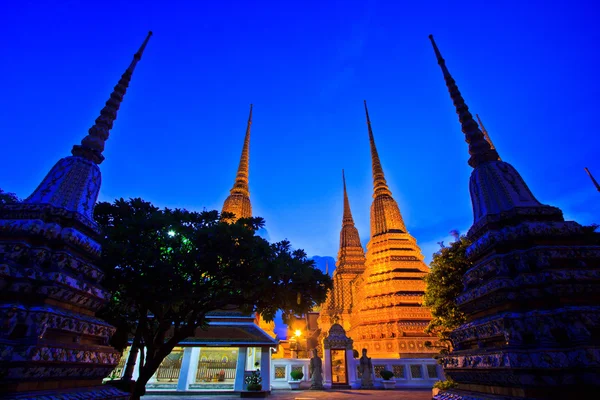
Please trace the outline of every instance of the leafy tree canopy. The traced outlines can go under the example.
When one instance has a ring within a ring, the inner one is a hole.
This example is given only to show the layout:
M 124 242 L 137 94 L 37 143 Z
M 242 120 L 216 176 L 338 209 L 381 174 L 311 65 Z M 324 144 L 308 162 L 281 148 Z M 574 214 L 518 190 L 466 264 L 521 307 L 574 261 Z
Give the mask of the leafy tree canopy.
M 302 250 L 293 250 L 288 240 L 271 244 L 255 234 L 265 224 L 261 218 L 241 219 L 234 223 L 224 222 L 229 215 L 221 215 L 216 211 L 196 213 L 183 210 L 160 209 L 139 198 L 127 200 L 117 200 L 113 203 L 98 203 L 95 209 L 95 219 L 104 231 L 101 265 L 105 273 L 104 287 L 113 293 L 111 304 L 102 312 L 101 316 L 119 328 L 111 343 L 118 348 L 124 348 L 129 334 L 134 334 L 134 343 L 146 348 L 145 359 L 141 359 L 139 377 L 133 397 L 142 395 L 145 385 L 162 361 L 181 340 L 194 335 L 196 328 L 206 326 L 206 314 L 212 311 L 237 309 L 248 313 L 260 312 L 266 320 L 272 320 L 279 309 L 289 314 L 305 312 L 324 301 L 332 283 L 330 277 L 318 270 Z
M 456 299 L 463 290 L 462 277 L 473 264 L 466 257 L 466 250 L 470 243 L 464 235 L 459 237 L 457 233 L 457 240 L 448 246 L 444 246 L 433 255 L 433 259 L 430 265 L 431 270 L 425 279 L 427 285 L 424 298 L 424 305 L 430 308 L 433 317 L 425 331 L 429 333 L 435 333 L 443 341 L 448 341 L 448 334 L 454 329 L 461 325 L 465 320 L 465 315 L 457 308 Z
M 0 205 L 10 204 L 13 203 L 17 203 L 21 201 L 16 194 L 8 192 L 6 192 L 0 188 Z

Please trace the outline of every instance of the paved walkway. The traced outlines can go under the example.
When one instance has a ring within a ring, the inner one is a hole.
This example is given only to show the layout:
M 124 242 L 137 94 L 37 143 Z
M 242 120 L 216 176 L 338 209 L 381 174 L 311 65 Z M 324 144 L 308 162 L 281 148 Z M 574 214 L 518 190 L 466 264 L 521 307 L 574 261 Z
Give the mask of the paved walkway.
M 347 390 L 325 391 L 317 391 L 301 390 L 297 391 L 285 390 L 274 390 L 267 399 L 276 400 L 306 400 L 329 399 L 365 399 L 408 400 L 431 400 L 432 396 L 431 389 L 424 390 L 416 389 L 409 389 L 405 390 Z M 172 395 L 149 395 L 142 397 L 142 400 L 226 400 L 240 399 L 239 395 L 235 396 L 229 395 Z

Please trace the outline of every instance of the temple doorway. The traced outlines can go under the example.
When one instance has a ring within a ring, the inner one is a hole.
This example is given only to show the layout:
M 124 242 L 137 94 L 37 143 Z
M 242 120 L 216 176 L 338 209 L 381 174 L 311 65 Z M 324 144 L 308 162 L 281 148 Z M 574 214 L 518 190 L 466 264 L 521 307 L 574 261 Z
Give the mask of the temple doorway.
M 332 379 L 332 385 L 348 385 L 347 369 L 346 354 L 346 349 L 331 349 L 331 357 Z

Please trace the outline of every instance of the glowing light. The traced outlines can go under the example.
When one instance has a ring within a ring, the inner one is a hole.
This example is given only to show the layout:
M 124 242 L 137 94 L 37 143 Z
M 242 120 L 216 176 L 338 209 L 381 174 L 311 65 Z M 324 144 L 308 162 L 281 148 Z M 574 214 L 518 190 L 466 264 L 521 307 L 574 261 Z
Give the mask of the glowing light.
M 300 337 L 302 334 L 301 330 L 295 330 L 295 335 L 296 337 Z
M 168 233 L 169 236 L 171 237 L 175 236 L 176 233 L 174 232 L 176 231 L 170 230 Z

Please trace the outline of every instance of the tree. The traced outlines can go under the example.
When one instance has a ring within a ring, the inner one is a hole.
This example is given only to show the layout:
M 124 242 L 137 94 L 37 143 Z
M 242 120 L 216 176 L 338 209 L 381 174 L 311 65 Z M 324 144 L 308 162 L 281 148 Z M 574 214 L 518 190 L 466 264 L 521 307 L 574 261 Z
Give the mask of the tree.
M 6 192 L 0 188 L 0 205 L 10 204 L 13 203 L 17 203 L 21 201 L 16 194 L 8 192 Z
M 122 350 L 126 345 L 129 334 L 133 335 L 133 347 L 145 348 L 140 357 L 139 374 L 132 397 L 137 398 L 144 394 L 146 384 L 166 357 L 181 340 L 193 336 L 197 328 L 206 328 L 206 315 L 214 310 L 238 309 L 247 313 L 258 312 L 267 320 L 272 320 L 279 308 L 288 313 L 301 313 L 324 301 L 332 283 L 329 277 L 317 269 L 302 250 L 293 250 L 288 240 L 271 244 L 255 234 L 265 224 L 261 218 L 241 219 L 234 223 L 224 222 L 228 215 L 221 215 L 216 211 L 196 213 L 183 210 L 160 209 L 141 199 L 120 200 L 110 203 L 98 203 L 95 209 L 95 217 L 104 232 L 101 265 L 105 273 L 104 285 L 113 295 L 109 305 L 100 315 L 118 328 L 110 343 Z
M 466 250 L 470 243 L 466 236 L 457 236 L 456 240 L 448 246 L 441 246 L 440 250 L 433 255 L 430 272 L 425 278 L 427 285 L 424 297 L 424 305 L 430 308 L 433 317 L 426 329 L 425 333 L 434 333 L 444 342 L 448 344 L 442 352 L 450 351 L 451 343 L 449 336 L 450 332 L 465 322 L 465 315 L 457 308 L 456 299 L 463 290 L 462 277 L 473 264 L 466 258 Z

